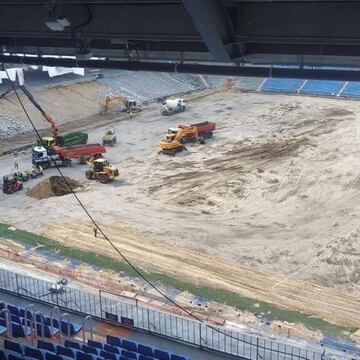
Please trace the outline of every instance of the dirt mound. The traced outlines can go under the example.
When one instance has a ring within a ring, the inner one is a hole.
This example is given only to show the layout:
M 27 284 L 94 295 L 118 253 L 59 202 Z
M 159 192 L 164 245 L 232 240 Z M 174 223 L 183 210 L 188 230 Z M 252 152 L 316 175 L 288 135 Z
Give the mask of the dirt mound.
M 69 186 L 74 190 L 77 190 L 83 186 L 79 182 L 68 177 L 66 177 L 66 182 L 62 177 L 58 176 L 52 176 L 39 183 L 35 186 L 27 191 L 26 195 L 39 199 L 48 198 L 54 196 L 61 196 L 66 195 L 71 193 Z

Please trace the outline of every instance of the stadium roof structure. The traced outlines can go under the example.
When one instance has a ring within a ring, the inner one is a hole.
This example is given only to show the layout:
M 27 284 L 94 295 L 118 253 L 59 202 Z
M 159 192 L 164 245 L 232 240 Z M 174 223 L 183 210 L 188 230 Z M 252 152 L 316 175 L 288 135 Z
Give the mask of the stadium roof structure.
M 73 56 L 84 66 L 90 57 L 95 57 L 99 67 L 116 67 L 143 70 L 162 70 L 174 63 L 183 72 L 196 71 L 196 66 L 211 66 L 207 71 L 226 74 L 249 64 L 267 71 L 273 65 L 288 65 L 287 73 L 293 73 L 309 66 L 346 67 L 349 74 L 349 67 L 358 67 L 360 56 L 360 34 L 358 30 L 358 22 L 360 18 L 360 2 L 344 0 L 204 0 L 0 0 L 0 43 L 1 47 L 0 62 L 18 62 L 64 66 L 77 64 L 73 59 L 50 60 L 46 55 Z M 32 59 L 20 59 L 24 54 L 35 55 Z M 251 75 L 254 70 L 248 70 Z

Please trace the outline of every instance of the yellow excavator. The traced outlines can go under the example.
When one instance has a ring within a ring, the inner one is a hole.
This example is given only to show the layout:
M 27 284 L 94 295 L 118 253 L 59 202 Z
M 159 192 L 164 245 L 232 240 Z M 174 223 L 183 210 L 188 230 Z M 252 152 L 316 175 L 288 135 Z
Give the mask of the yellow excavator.
M 109 94 L 105 96 L 104 102 L 101 107 L 102 107 L 102 113 L 105 114 L 110 110 L 118 106 L 120 104 L 124 106 L 122 107 L 120 111 L 122 112 L 126 112 L 131 115 L 134 113 L 138 113 L 142 111 L 142 105 L 138 102 L 137 101 L 132 99 L 130 100 L 123 96 L 119 96 L 113 97 L 113 96 Z
M 119 170 L 112 165 L 108 164 L 110 163 L 105 159 L 104 158 L 100 158 L 96 159 L 92 158 L 87 162 L 90 167 L 92 168 L 85 172 L 85 175 L 87 179 L 92 180 L 94 179 L 99 181 L 104 184 L 114 180 L 119 174 Z
M 198 131 L 196 127 L 188 127 L 176 129 L 177 131 L 170 129 L 165 139 L 160 141 L 160 149 L 161 147 L 160 153 L 168 155 L 174 155 L 178 152 L 185 150 L 184 142 L 198 142 L 199 140 Z

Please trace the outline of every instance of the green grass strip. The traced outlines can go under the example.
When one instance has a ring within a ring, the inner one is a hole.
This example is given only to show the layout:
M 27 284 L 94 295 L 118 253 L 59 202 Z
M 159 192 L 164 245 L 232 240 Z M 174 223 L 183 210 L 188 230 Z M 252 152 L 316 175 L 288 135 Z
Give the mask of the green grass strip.
M 321 319 L 295 311 L 282 309 L 274 306 L 265 302 L 258 301 L 220 288 L 215 288 L 204 286 L 199 286 L 193 283 L 184 281 L 164 274 L 150 272 L 146 274 L 149 280 L 158 282 L 164 285 L 172 287 L 183 291 L 187 291 L 192 294 L 198 296 L 221 303 L 236 307 L 238 309 L 244 311 L 256 312 L 272 319 L 294 323 L 301 323 L 310 329 L 320 331 L 324 334 L 348 339 L 349 333 L 357 332 L 357 328 L 348 328 L 335 325 Z M 0 222 L 0 237 L 2 237 L 33 246 L 42 245 L 43 249 L 61 255 L 70 260 L 76 260 L 94 266 L 115 271 L 124 273 L 131 276 L 137 275 L 129 265 L 113 258 L 74 248 L 68 247 L 58 242 L 36 234 L 22 230 L 9 230 L 9 226 Z

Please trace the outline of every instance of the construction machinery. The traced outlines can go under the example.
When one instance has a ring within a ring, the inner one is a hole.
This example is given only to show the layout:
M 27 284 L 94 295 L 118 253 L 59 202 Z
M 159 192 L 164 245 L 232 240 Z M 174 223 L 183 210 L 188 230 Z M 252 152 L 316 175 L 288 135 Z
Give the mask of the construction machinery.
M 88 139 L 88 134 L 80 132 L 75 132 L 60 136 L 58 127 L 56 123 L 52 117 L 44 111 L 44 110 L 41 106 L 35 99 L 29 90 L 25 86 L 21 85 L 16 85 L 18 86 L 11 87 L 0 95 L 0 100 L 15 89 L 21 89 L 22 91 L 27 97 L 34 107 L 38 109 L 45 120 L 50 124 L 52 131 L 52 136 L 48 137 L 43 137 L 40 142 L 38 139 L 38 146 L 44 146 L 49 148 L 55 145 L 67 146 L 76 145 L 86 144 Z
M 177 113 L 185 111 L 186 107 L 186 103 L 185 103 L 184 99 L 178 98 L 174 99 L 166 99 L 162 104 L 162 109 L 161 113 L 165 116 L 169 116 Z
M 216 128 L 216 123 L 208 121 L 204 122 L 188 125 L 190 124 L 181 124 L 176 128 L 169 128 L 166 138 L 160 142 L 161 149 L 160 153 L 171 155 L 175 155 L 175 153 L 184 150 L 184 144 L 192 142 L 199 142 L 200 144 L 204 144 L 205 140 L 213 137 L 213 133 Z
M 3 183 L 2 188 L 4 193 L 7 194 L 11 194 L 17 191 L 19 191 L 23 189 L 23 184 L 20 180 L 16 179 L 13 175 L 8 175 L 3 177 Z
M 86 178 L 92 180 L 94 179 L 99 181 L 104 184 L 114 180 L 119 174 L 119 170 L 112 165 L 108 164 L 110 163 L 105 159 L 103 158 L 100 158 L 96 159 L 91 159 L 88 163 L 91 167 L 91 169 L 87 170 L 85 173 Z
M 198 132 L 196 127 L 187 127 L 189 128 L 180 129 L 175 133 L 171 132 L 167 134 L 166 138 L 160 141 L 160 146 L 161 150 L 160 153 L 168 155 L 175 155 L 176 153 L 184 150 L 184 138 L 188 138 L 188 143 L 190 138 L 194 142 L 200 141 L 199 140 Z
M 204 140 L 204 141 L 213 137 L 213 132 L 215 131 L 216 127 L 216 123 L 207 121 L 204 122 L 192 124 L 181 124 L 177 127 L 180 129 L 191 128 L 197 128 L 198 135 L 200 140 Z M 187 142 L 187 138 L 185 138 L 184 141 Z M 189 138 L 190 142 L 192 141 L 192 138 Z
M 102 105 L 102 113 L 105 114 L 111 109 L 114 107 L 118 106 L 120 104 L 124 107 L 120 108 L 121 113 L 122 112 L 126 112 L 130 114 L 142 112 L 142 106 L 140 103 L 133 99 L 127 99 L 126 97 L 122 96 L 117 96 L 115 97 L 109 94 L 105 96 L 104 102 Z
M 111 127 L 109 127 L 106 133 L 103 137 L 102 140 L 102 144 L 104 145 L 113 146 L 115 145 L 117 140 L 116 135 L 115 129 L 112 125 Z
M 22 182 L 25 182 L 29 180 L 30 179 L 30 175 L 26 172 L 20 171 L 21 170 L 14 172 L 13 175 L 14 178 Z
M 33 165 L 37 167 L 42 166 L 43 168 L 47 168 L 55 165 L 63 167 L 67 167 L 71 166 L 71 160 L 76 159 L 82 164 L 86 162 L 86 159 L 93 157 L 98 158 L 102 157 L 102 154 L 106 153 L 106 149 L 103 145 L 99 144 L 86 144 L 77 146 L 63 147 L 56 145 L 52 146 L 50 149 L 43 147 L 39 146 L 32 148 L 32 161 Z

